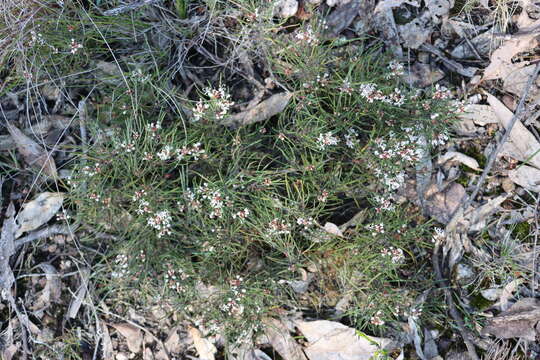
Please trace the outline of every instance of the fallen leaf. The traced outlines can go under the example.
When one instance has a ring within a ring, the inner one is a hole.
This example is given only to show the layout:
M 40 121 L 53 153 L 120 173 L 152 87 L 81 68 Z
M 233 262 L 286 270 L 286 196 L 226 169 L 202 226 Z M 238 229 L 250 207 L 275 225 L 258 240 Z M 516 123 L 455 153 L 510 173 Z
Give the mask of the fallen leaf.
M 406 24 L 398 26 L 399 33 L 400 37 L 403 41 L 403 45 L 408 48 L 414 49 L 418 49 L 430 36 L 432 34 L 433 26 L 431 23 L 431 18 L 429 12 L 425 12 L 421 16 Z
M 528 65 L 513 71 L 503 78 L 503 89 L 510 93 L 520 96 L 524 91 L 531 76 L 533 75 L 536 65 Z M 527 98 L 530 100 L 535 100 L 539 97 L 540 93 L 540 79 L 537 78 L 532 84 L 527 94 Z
M 454 0 L 426 0 L 425 2 L 426 6 L 430 13 L 434 23 L 437 24 L 442 23 L 443 19 L 447 18 L 450 10 L 454 5 Z
M 441 223 L 446 224 L 451 219 L 452 215 L 458 208 L 464 200 L 466 193 L 464 188 L 461 184 L 455 183 L 451 183 L 439 190 L 436 184 L 431 184 L 426 191 L 425 196 L 425 206 L 427 213 Z
M 342 232 L 336 224 L 330 222 L 326 222 L 324 226 L 324 230 L 328 233 L 339 237 L 343 237 L 343 233 Z
M 389 10 L 393 8 L 399 7 L 404 4 L 407 4 L 415 7 L 419 7 L 420 6 L 418 2 L 413 0 L 414 1 L 404 0 L 381 0 L 377 5 L 375 9 L 375 12 L 380 12 Z
M 536 192 L 540 192 L 540 170 L 534 167 L 529 166 L 525 165 L 522 165 L 508 172 L 508 176 L 511 181 L 520 186 L 528 190 Z
M 35 311 L 39 311 L 43 310 L 51 305 L 51 303 L 60 303 L 61 298 L 61 294 L 62 284 L 59 276 L 57 271 L 52 265 L 45 263 L 41 263 L 38 265 L 44 273 L 46 278 L 45 286 L 40 293 L 38 298 L 32 305 L 32 309 Z
M 503 146 L 502 155 L 509 156 L 519 161 L 525 162 L 538 168 L 540 168 L 540 144 L 532 133 L 528 131 L 526 127 L 518 120 L 513 127 L 508 141 Z M 499 122 L 506 130 L 509 126 L 513 116 L 513 114 L 505 105 L 492 95 L 488 93 L 486 94 L 488 102 L 493 109 Z
M 486 325 L 481 332 L 482 335 L 493 335 L 498 338 L 504 339 L 515 338 L 519 338 L 530 341 L 535 341 L 537 334 L 535 327 L 540 318 L 540 300 L 533 298 L 524 298 L 519 300 L 508 310 L 503 312 L 495 317 L 488 320 Z
M 169 353 L 179 353 L 182 347 L 181 346 L 180 338 L 178 332 L 176 328 L 174 328 L 169 335 L 164 344 L 165 347 Z
M 470 232 L 475 232 L 480 231 L 486 228 L 486 225 L 490 216 L 496 212 L 500 210 L 500 205 L 508 198 L 508 194 L 503 194 L 491 199 L 486 203 L 480 206 L 473 211 L 469 214 L 465 215 L 462 221 L 468 223 L 465 227 Z
M 489 124 L 494 124 L 498 123 L 498 122 L 494 109 L 489 105 L 473 104 L 469 104 L 464 107 L 465 112 L 460 114 L 459 117 L 460 120 L 470 120 L 475 124 L 481 126 L 485 126 Z
M 286 92 L 273 95 L 252 108 L 248 110 L 232 115 L 221 122 L 222 125 L 234 127 L 245 126 L 271 118 L 271 117 L 280 113 L 286 108 L 292 96 L 292 92 Z
M 499 303 L 501 311 L 507 311 L 510 306 L 509 300 L 513 297 L 513 293 L 517 291 L 519 286 L 520 285 L 524 282 L 524 278 L 518 278 L 508 283 L 503 289 L 501 294 Z
M 502 45 L 495 50 L 490 58 L 491 62 L 486 68 L 481 81 L 503 78 L 529 64 L 526 62 L 513 63 L 512 60 L 514 56 L 522 52 L 531 50 L 538 45 L 537 35 L 538 37 L 537 31 L 532 31 L 528 34 L 525 33 L 529 27 L 520 29 L 524 34 L 518 34 L 505 41 Z M 540 23 L 540 19 L 530 26 L 531 29 L 538 26 Z
M 19 237 L 25 232 L 36 229 L 50 220 L 57 212 L 61 208 L 65 194 L 57 192 L 45 192 L 40 194 L 33 200 L 23 205 L 23 209 L 17 215 L 16 220 L 19 227 L 15 235 L 15 239 Z
M 56 179 L 58 175 L 55 163 L 50 153 L 46 152 L 42 147 L 16 127 L 8 122 L 6 126 L 17 147 L 18 150 L 27 164 L 41 171 L 45 174 L 55 179 Z
M 128 348 L 130 352 L 135 353 L 140 352 L 143 340 L 143 334 L 141 330 L 133 325 L 126 323 L 121 323 L 117 324 L 110 325 L 114 328 L 126 339 Z
M 207 339 L 202 337 L 201 332 L 197 329 L 193 327 L 189 327 L 188 332 L 192 338 L 194 345 L 201 360 L 215 360 L 215 355 L 217 351 L 216 347 Z
M 473 158 L 462 153 L 454 151 L 449 151 L 441 156 L 438 160 L 438 164 L 443 164 L 449 161 L 456 161 L 476 171 L 480 171 L 478 161 Z
M 306 338 L 309 343 L 304 349 L 305 353 L 310 360 L 369 360 L 379 351 L 384 349 L 387 350 L 394 348 L 395 344 L 389 339 L 372 337 L 365 335 L 359 336 L 357 330 L 346 326 L 340 323 L 326 320 L 319 320 L 317 321 L 295 321 L 294 324 L 298 329 Z
M 307 360 L 300 346 L 292 337 L 289 333 L 289 330 L 280 320 L 267 318 L 263 320 L 265 326 L 265 330 L 261 340 L 262 342 L 270 344 L 277 353 L 285 360 Z
M 326 17 L 325 22 L 325 27 L 324 36 L 328 38 L 334 38 L 338 36 L 341 32 L 351 24 L 358 14 L 362 4 L 368 4 L 370 1 L 350 0 L 337 6 L 335 10 Z
M 19 349 L 20 347 L 20 343 L 17 342 L 17 343 L 9 345 L 2 350 L 2 359 L 7 360 L 12 360 Z

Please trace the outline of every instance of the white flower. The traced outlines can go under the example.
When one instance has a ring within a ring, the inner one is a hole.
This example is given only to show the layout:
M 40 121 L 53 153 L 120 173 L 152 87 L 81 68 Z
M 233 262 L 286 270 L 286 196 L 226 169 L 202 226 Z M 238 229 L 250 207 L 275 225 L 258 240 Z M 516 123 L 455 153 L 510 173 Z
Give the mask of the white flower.
M 167 145 L 165 146 L 164 146 L 162 150 L 155 155 L 161 160 L 164 161 L 169 160 L 172 156 L 172 154 L 173 150 L 171 146 Z
M 338 144 L 339 143 L 339 139 L 337 137 L 333 136 L 331 132 L 326 132 L 328 133 L 321 133 L 318 138 L 317 141 L 318 147 L 322 150 L 329 146 L 334 146 Z

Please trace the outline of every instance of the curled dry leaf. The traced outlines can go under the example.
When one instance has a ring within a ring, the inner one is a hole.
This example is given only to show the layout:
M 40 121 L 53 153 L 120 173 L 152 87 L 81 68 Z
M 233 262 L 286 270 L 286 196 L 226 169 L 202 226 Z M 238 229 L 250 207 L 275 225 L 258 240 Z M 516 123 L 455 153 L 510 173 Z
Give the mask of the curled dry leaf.
M 340 323 L 326 320 L 319 320 L 317 321 L 295 321 L 294 323 L 301 333 L 305 336 L 309 343 L 304 350 L 305 353 L 310 360 L 370 360 L 378 351 L 392 349 L 397 346 L 389 339 L 372 337 L 365 335 L 360 336 L 355 329 L 346 326 Z
M 532 133 L 518 120 L 512 129 L 509 140 L 504 145 L 501 154 L 511 157 L 519 161 L 525 162 L 538 168 L 540 168 L 540 144 Z M 503 104 L 491 94 L 487 94 L 487 100 L 494 111 L 499 122 L 505 129 L 508 128 L 514 114 Z
M 35 311 L 39 311 L 49 307 L 53 303 L 61 303 L 61 297 L 62 283 L 55 268 L 51 265 L 46 263 L 42 263 L 38 265 L 44 273 L 46 278 L 46 282 L 45 286 L 39 295 L 38 299 L 32 305 L 32 309 Z
M 520 186 L 528 190 L 536 192 L 540 192 L 540 170 L 534 167 L 523 165 L 509 171 L 508 176 L 511 181 Z
M 133 353 L 137 353 L 141 350 L 141 346 L 143 341 L 143 334 L 141 330 L 133 325 L 126 323 L 120 323 L 116 324 L 111 325 L 126 339 L 129 351 Z
M 513 57 L 522 52 L 531 50 L 538 45 L 537 34 L 536 30 L 526 34 L 526 32 L 530 27 L 519 29 L 524 34 L 517 34 L 511 37 L 503 43 L 500 47 L 495 50 L 490 58 L 491 62 L 485 70 L 482 79 L 482 81 L 503 78 L 503 79 L 519 69 L 529 64 L 525 62 L 512 63 Z M 540 20 L 530 26 L 531 29 L 540 25 Z
M 223 125 L 234 127 L 244 126 L 266 120 L 283 111 L 288 104 L 292 96 L 292 92 L 286 92 L 273 95 L 252 108 L 248 110 L 232 115 L 220 123 Z
M 517 301 L 509 310 L 505 311 L 493 318 L 488 320 L 486 325 L 481 332 L 482 335 L 493 335 L 498 338 L 504 339 L 515 338 L 519 338 L 530 341 L 535 341 L 538 332 L 535 327 L 540 320 L 540 300 L 533 298 L 525 298 Z
M 453 214 L 461 204 L 465 197 L 466 193 L 464 188 L 461 184 L 455 183 L 451 183 L 439 191 L 436 184 L 431 184 L 426 191 L 425 196 L 425 207 L 428 214 L 440 222 L 444 224 L 449 222 Z
M 216 347 L 207 339 L 202 337 L 201 332 L 197 328 L 193 327 L 189 327 L 188 332 L 192 338 L 194 345 L 201 360 L 215 360 L 215 355 L 217 351 Z
M 46 152 L 42 147 L 16 127 L 8 122 L 7 124 L 7 128 L 19 152 L 27 164 L 41 171 L 45 174 L 53 178 L 57 178 L 58 175 L 55 163 L 50 153 Z
M 328 233 L 339 237 L 343 237 L 343 234 L 339 227 L 335 224 L 330 222 L 326 222 L 324 226 L 324 230 Z
M 438 164 L 443 164 L 449 161 L 456 161 L 474 170 L 479 171 L 480 171 L 478 162 L 473 158 L 462 153 L 454 151 L 448 151 L 447 153 L 441 156 L 438 160 Z
M 19 227 L 16 233 L 15 237 L 18 238 L 25 232 L 36 229 L 50 220 L 58 211 L 61 207 L 64 199 L 65 194 L 57 192 L 45 192 L 40 194 L 33 200 L 23 205 L 23 209 L 19 213 L 16 218 L 17 223 Z
M 307 360 L 301 348 L 292 337 L 289 333 L 289 329 L 280 321 L 276 319 L 269 319 L 262 320 L 265 326 L 265 330 L 264 334 L 261 338 L 261 342 L 270 344 L 274 349 L 283 359 L 290 360 Z

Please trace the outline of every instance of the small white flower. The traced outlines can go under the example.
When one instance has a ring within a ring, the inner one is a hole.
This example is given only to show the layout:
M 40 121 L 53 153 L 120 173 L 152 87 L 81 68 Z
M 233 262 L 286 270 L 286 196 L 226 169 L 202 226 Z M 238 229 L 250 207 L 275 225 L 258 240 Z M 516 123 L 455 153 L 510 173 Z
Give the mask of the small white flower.
M 339 143 L 339 139 L 337 137 L 333 136 L 331 132 L 326 132 L 328 133 L 321 133 L 318 138 L 317 141 L 318 147 L 322 150 L 329 146 L 334 146 L 338 144 Z

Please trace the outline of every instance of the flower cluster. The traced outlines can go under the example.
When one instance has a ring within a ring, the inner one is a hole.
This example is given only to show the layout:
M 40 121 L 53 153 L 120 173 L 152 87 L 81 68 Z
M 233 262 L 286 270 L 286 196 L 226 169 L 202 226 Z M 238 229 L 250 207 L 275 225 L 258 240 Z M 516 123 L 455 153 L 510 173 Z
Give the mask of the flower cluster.
M 115 257 L 114 264 L 115 270 L 111 273 L 111 277 L 117 279 L 125 277 L 128 273 L 128 259 L 127 255 L 124 254 L 120 254 Z
M 88 165 L 83 167 L 81 170 L 82 174 L 86 176 L 91 177 L 101 172 L 102 170 L 101 164 L 98 162 L 90 166 Z
M 399 263 L 403 263 L 405 259 L 404 254 L 402 249 L 392 247 L 387 248 L 383 248 L 381 251 L 381 255 L 384 257 L 388 257 L 391 259 L 392 263 L 399 264 Z
M 359 89 L 360 95 L 364 98 L 370 103 L 377 101 L 381 101 L 385 103 L 397 106 L 400 106 L 404 104 L 406 99 L 399 88 L 395 88 L 393 93 L 388 94 L 390 95 L 385 95 L 381 90 L 377 89 L 377 85 L 373 83 L 361 84 Z
M 377 206 L 375 209 L 377 213 L 380 213 L 384 211 L 391 211 L 395 210 L 395 206 L 391 198 L 380 195 L 375 195 L 373 198 Z
M 452 95 L 451 91 L 445 87 L 438 84 L 436 84 L 434 93 L 432 95 L 432 99 L 439 100 L 449 99 L 453 96 Z
M 155 138 L 159 136 L 159 131 L 161 130 L 162 126 L 161 127 L 161 122 L 153 122 L 151 123 L 146 125 L 146 132 L 151 136 L 149 137 Z
M 250 213 L 249 209 L 245 208 L 244 209 L 237 212 L 232 215 L 233 219 L 239 218 L 241 221 L 247 218 L 250 214 Z
M 153 212 L 150 206 L 149 202 L 146 198 L 146 191 L 143 189 L 135 192 L 131 200 L 137 204 L 136 213 L 140 215 L 147 215 L 146 221 L 148 226 L 158 231 L 157 235 L 159 239 L 160 238 L 166 235 L 170 235 L 172 232 L 171 228 L 172 216 L 168 210 L 164 210 L 156 212 Z
M 244 307 L 241 303 L 246 294 L 246 289 L 242 287 L 242 284 L 244 279 L 238 275 L 234 279 L 229 280 L 230 290 L 231 296 L 227 298 L 227 302 L 221 306 L 221 310 L 225 312 L 230 316 L 237 316 L 241 315 L 244 311 Z
M 317 144 L 319 148 L 319 149 L 324 150 L 329 146 L 334 146 L 338 144 L 339 143 L 339 139 L 332 134 L 331 132 L 326 132 L 328 133 L 322 133 L 318 136 L 317 140 Z
M 340 92 L 347 95 L 352 95 L 354 91 L 354 89 L 351 84 L 349 80 L 345 79 L 339 89 Z
M 171 228 L 172 226 L 171 221 L 172 223 L 172 216 L 168 210 L 163 210 L 157 212 L 153 214 L 147 218 L 147 224 L 151 227 L 158 231 L 157 237 L 160 238 L 166 235 L 170 235 L 172 232 Z
M 171 145 L 165 145 L 160 151 L 155 154 L 158 159 L 162 161 L 167 161 L 175 157 L 177 161 L 188 160 L 192 160 L 196 161 L 200 159 L 205 157 L 205 150 L 201 148 L 201 143 L 197 143 L 192 146 L 183 146 L 182 148 L 178 148 L 174 149 Z M 146 152 L 144 154 L 143 160 L 150 161 L 154 160 L 154 155 Z
M 381 326 L 385 324 L 385 322 L 381 319 L 382 311 L 378 310 L 370 319 L 370 323 L 376 326 Z
M 444 242 L 445 238 L 446 240 L 446 235 L 445 230 L 441 228 L 435 227 L 434 229 L 434 233 L 432 237 L 432 242 L 435 243 L 439 242 L 440 243 Z
M 313 218 L 312 217 L 306 218 L 301 217 L 297 218 L 297 224 L 304 227 L 305 230 L 314 225 L 315 222 Z
M 307 26 L 306 29 L 298 31 L 295 36 L 296 39 L 309 45 L 317 45 L 319 42 L 319 38 L 318 40 L 317 35 L 311 26 Z
M 72 38 L 71 40 L 70 47 L 70 51 L 72 54 L 76 54 L 78 51 L 79 50 L 83 48 L 83 45 L 79 43 L 76 42 L 75 39 Z
M 268 233 L 270 236 L 283 235 L 290 234 L 290 230 L 291 226 L 289 223 L 286 223 L 279 219 L 275 218 L 268 224 Z
M 210 208 L 208 215 L 210 219 L 222 218 L 224 213 L 223 210 L 227 207 L 232 207 L 233 203 L 228 196 L 224 196 L 220 190 L 210 188 L 206 182 L 203 185 L 199 186 L 193 190 L 187 189 L 184 193 L 184 199 L 187 205 L 181 209 L 184 210 L 191 210 L 200 211 L 205 206 Z M 241 211 L 240 215 L 238 211 L 235 215 L 242 219 L 246 218 L 249 214 L 248 208 Z
M 165 284 L 168 288 L 179 293 L 182 293 L 186 291 L 186 287 L 182 282 L 189 278 L 189 275 L 185 273 L 182 269 L 175 269 L 172 264 L 168 263 L 164 266 L 166 266 L 166 271 L 164 276 Z
M 226 116 L 230 109 L 235 103 L 231 100 L 231 96 L 225 90 L 222 86 L 219 89 L 205 88 L 204 91 L 209 100 L 200 99 L 192 110 L 193 114 L 192 122 L 197 122 L 208 115 L 209 110 L 213 112 L 212 117 L 218 120 L 222 119 Z
M 359 143 L 358 138 L 358 132 L 354 128 L 350 128 L 347 130 L 347 134 L 344 135 L 344 138 L 346 146 L 352 149 Z
M 395 77 L 402 76 L 404 73 L 404 66 L 399 62 L 395 60 L 392 60 L 387 67 L 390 71 L 390 72 L 386 74 L 385 79 L 390 79 Z
M 383 234 L 385 233 L 384 224 L 382 223 L 378 223 L 380 224 L 370 224 L 366 226 L 366 229 L 370 231 L 372 231 L 372 235 L 375 236 L 379 234 Z

